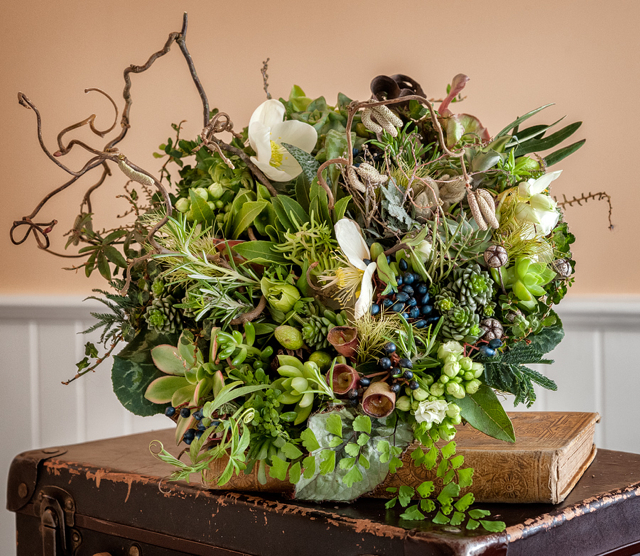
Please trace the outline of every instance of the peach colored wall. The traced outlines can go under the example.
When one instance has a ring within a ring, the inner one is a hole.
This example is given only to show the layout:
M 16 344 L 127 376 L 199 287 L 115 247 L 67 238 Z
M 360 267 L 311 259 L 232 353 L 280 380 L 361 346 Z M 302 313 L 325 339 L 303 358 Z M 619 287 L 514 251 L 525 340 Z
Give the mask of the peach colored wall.
M 264 100 L 260 70 L 262 60 L 271 56 L 270 82 L 272 94 L 286 96 L 293 83 L 301 85 L 310 96 L 324 95 L 333 102 L 339 90 L 355 99 L 367 98 L 370 79 L 377 74 L 407 73 L 420 81 L 429 95 L 439 97 L 452 76 L 462 71 L 471 77 L 463 109 L 478 116 L 493 134 L 518 115 L 550 101 L 557 103 L 536 121 L 549 122 L 567 114 L 567 122 L 585 120 L 578 137 L 588 137 L 586 147 L 560 165 L 566 172 L 553 186 L 556 195 L 606 190 L 614 197 L 615 232 L 607 231 L 606 206 L 599 202 L 568 210 L 566 217 L 577 237 L 578 278 L 574 294 L 640 293 L 638 248 L 640 193 L 637 176 L 640 72 L 638 66 L 640 3 L 635 0 L 539 0 L 535 1 L 505 0 L 431 2 L 423 0 L 314 1 L 165 1 L 24 0 L 3 2 L 0 57 L 0 108 L 2 112 L 0 204 L 0 294 L 83 294 L 103 283 L 99 278 L 87 282 L 83 275 L 61 270 L 66 262 L 38 251 L 33 243 L 14 248 L 7 239 L 10 222 L 28 213 L 43 194 L 67 178 L 37 148 L 34 114 L 17 105 L 16 91 L 24 91 L 43 112 L 45 142 L 53 147 L 58 130 L 96 111 L 100 127 L 113 118 L 108 102 L 96 94 L 84 95 L 84 87 L 100 87 L 119 98 L 122 90 L 122 70 L 131 63 L 141 64 L 164 43 L 169 32 L 180 30 L 182 11 L 190 12 L 188 43 L 212 104 L 230 113 L 238 128 L 244 126 L 254 107 Z M 132 129 L 120 147 L 132 161 L 151 170 L 159 167 L 150 152 L 170 135 L 170 123 L 187 118 L 187 135 L 199 132 L 201 106 L 181 55 L 177 51 L 158 61 L 150 73 L 133 77 Z M 42 215 L 60 220 L 59 233 L 69 228 L 82 196 L 78 187 L 52 202 Z M 125 180 L 117 174 L 95 198 L 100 221 L 109 224 L 110 214 L 124 209 L 124 203 L 112 199 Z M 77 169 L 83 162 L 82 156 L 66 160 Z M 84 130 L 79 137 L 92 139 Z

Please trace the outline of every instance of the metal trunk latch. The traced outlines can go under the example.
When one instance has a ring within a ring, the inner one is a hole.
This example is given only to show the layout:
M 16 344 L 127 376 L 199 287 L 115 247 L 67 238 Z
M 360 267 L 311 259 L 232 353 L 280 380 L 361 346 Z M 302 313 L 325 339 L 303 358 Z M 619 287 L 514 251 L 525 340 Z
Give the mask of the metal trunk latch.
M 51 486 L 45 486 L 38 493 L 35 503 L 35 510 L 40 519 L 40 524 L 43 547 L 43 556 L 73 556 L 81 542 L 81 535 L 73 528 L 75 524 L 75 502 L 72 496 L 62 488 Z

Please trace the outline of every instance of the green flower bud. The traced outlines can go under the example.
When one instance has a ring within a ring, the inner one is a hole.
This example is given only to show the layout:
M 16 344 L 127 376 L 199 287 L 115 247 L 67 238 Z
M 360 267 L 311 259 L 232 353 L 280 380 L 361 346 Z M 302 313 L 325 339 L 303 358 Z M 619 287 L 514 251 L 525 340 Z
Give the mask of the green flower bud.
M 444 394 L 445 388 L 444 384 L 440 382 L 435 382 L 430 388 L 430 393 L 434 396 L 440 397 Z
M 225 203 L 223 201 L 219 200 L 218 199 L 215 203 L 216 208 L 218 209 L 222 209 L 225 207 Z
M 480 380 L 474 379 L 465 384 L 465 390 L 467 394 L 475 394 L 478 390 L 481 384 Z
M 441 398 L 437 396 L 431 395 L 428 398 L 428 400 L 429 402 L 436 401 L 440 400 Z
M 438 378 L 439 382 L 443 384 L 447 384 L 448 383 L 450 379 L 447 375 L 443 374 Z
M 396 400 L 395 408 L 400 410 L 403 411 L 409 411 L 411 408 L 411 402 L 410 398 L 406 396 L 403 396 Z
M 207 201 L 209 197 L 208 192 L 205 188 L 193 188 L 192 191 L 206 201 Z
M 461 383 L 463 379 L 461 376 L 458 375 L 450 379 L 450 382 Z
M 473 362 L 471 358 L 467 357 L 462 357 L 459 362 L 461 367 L 465 371 L 470 371 L 472 368 Z
M 309 356 L 309 361 L 315 363 L 322 372 L 328 371 L 331 366 L 332 360 L 331 356 L 327 353 L 322 351 L 316 351 Z
M 209 207 L 212 211 L 213 212 L 215 212 L 216 207 L 214 203 L 210 201 L 207 201 L 207 203 Z
M 175 205 L 174 205 L 177 210 L 182 213 L 186 213 L 189 209 L 191 204 L 190 200 L 186 198 L 181 198 L 176 201 Z
M 460 415 L 460 408 L 457 404 L 453 403 L 449 403 L 446 413 L 448 417 L 455 417 L 456 415 Z
M 426 375 L 423 380 L 423 381 L 426 385 L 427 386 L 431 386 L 434 382 L 435 381 L 434 377 L 430 375 Z
M 457 399 L 461 399 L 465 397 L 465 391 L 463 387 L 459 384 L 455 382 L 451 382 L 447 384 L 446 389 L 447 393 Z
M 275 337 L 280 344 L 287 349 L 294 350 L 300 349 L 303 345 L 302 332 L 292 326 L 284 325 L 276 328 L 275 331 Z
M 474 373 L 470 371 L 464 373 L 463 377 L 465 381 L 468 381 L 473 379 L 476 378 Z
M 301 297 L 300 293 L 295 286 L 279 282 L 272 282 L 270 281 L 267 288 L 266 295 L 267 300 L 270 306 L 275 309 L 286 313 L 292 309 L 294 305 Z
M 224 188 L 221 183 L 215 182 L 208 187 L 208 191 L 211 197 L 215 200 L 219 199 L 224 193 Z
M 419 406 L 419 402 L 415 400 L 411 402 L 411 410 L 415 412 L 418 408 Z
M 413 396 L 415 400 L 422 401 L 426 400 L 428 396 L 428 392 L 422 389 L 423 388 L 419 388 L 413 391 Z
M 452 340 L 442 344 L 439 348 L 437 356 L 439 360 L 444 360 L 447 355 L 452 354 L 457 356 L 463 354 L 463 346 L 457 341 Z
M 443 368 L 443 372 L 446 376 L 450 377 L 454 377 L 460 372 L 461 368 L 460 364 L 457 362 L 452 362 L 450 361 L 445 364 Z
M 451 440 L 455 437 L 456 433 L 456 429 L 452 425 L 446 424 L 440 426 L 438 430 L 441 439 L 447 442 Z
M 462 419 L 461 415 L 460 414 L 450 417 L 450 420 L 452 425 L 458 425 L 461 423 Z

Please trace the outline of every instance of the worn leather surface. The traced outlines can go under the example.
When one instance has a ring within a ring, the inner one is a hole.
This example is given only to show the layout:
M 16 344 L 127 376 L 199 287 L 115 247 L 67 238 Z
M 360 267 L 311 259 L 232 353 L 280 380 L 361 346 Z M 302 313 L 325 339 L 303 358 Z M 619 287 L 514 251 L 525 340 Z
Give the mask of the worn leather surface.
M 508 530 L 502 534 L 486 534 L 476 531 L 461 531 L 419 522 L 401 522 L 395 510 L 386 511 L 381 501 L 362 499 L 353 504 L 311 504 L 288 500 L 274 495 L 209 491 L 196 481 L 190 484 L 168 482 L 163 479 L 172 469 L 151 455 L 148 449 L 151 440 L 160 440 L 175 454 L 172 429 L 65 447 L 67 453 L 42 461 L 38 483 L 56 485 L 73 494 L 77 514 L 86 516 L 86 524 L 98 520 L 157 533 L 242 553 L 271 556 L 344 554 L 349 555 L 422 555 L 563 554 L 599 554 L 640 539 L 640 455 L 600 450 L 592 465 L 566 500 L 558 506 L 539 504 L 482 504 L 497 518 L 507 522 Z M 9 484 L 9 498 L 17 485 Z M 28 512 L 29 505 L 19 512 Z

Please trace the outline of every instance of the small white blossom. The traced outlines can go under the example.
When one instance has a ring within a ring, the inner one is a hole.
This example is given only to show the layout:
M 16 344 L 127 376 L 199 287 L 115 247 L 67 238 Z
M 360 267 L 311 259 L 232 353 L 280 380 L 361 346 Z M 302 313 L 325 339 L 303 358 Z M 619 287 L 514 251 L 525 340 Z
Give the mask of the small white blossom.
M 444 420 L 449 404 L 443 400 L 436 401 L 424 401 L 420 403 L 415 413 L 415 418 L 418 423 L 425 422 L 435 424 L 439 424 Z

